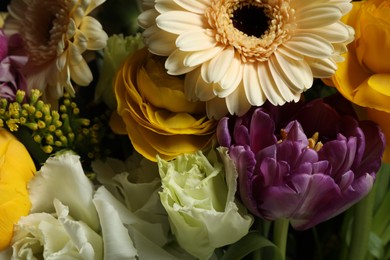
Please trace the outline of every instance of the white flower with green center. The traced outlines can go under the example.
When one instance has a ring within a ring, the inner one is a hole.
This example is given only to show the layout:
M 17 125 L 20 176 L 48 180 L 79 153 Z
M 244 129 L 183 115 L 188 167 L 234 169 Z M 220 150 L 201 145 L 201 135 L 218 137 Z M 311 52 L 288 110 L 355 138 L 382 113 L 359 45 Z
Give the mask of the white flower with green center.
M 168 214 L 172 231 L 181 247 L 191 254 L 199 259 L 209 259 L 215 249 L 236 242 L 248 233 L 249 229 L 253 222 L 252 216 L 248 214 L 246 210 L 235 198 L 237 187 L 237 171 L 225 148 L 218 148 L 219 157 L 214 149 L 206 156 L 200 151 L 193 154 L 184 154 L 169 162 L 158 158 L 158 165 L 163 189 L 160 193 L 161 202 Z
M 260 106 L 267 100 L 276 105 L 281 105 L 287 102 L 299 100 L 302 92 L 310 88 L 314 77 L 321 78 L 332 76 L 337 68 L 336 62 L 342 59 L 340 55 L 347 50 L 345 45 L 353 39 L 354 32 L 352 28 L 342 23 L 339 19 L 351 9 L 350 0 L 204 0 L 143 0 L 144 12 L 139 15 L 139 23 L 145 30 L 143 34 L 145 42 L 152 53 L 168 57 L 165 64 L 169 74 L 176 75 L 186 74 L 185 92 L 189 99 L 207 101 L 207 116 L 219 118 L 227 113 L 241 115 L 248 111 L 251 105 Z

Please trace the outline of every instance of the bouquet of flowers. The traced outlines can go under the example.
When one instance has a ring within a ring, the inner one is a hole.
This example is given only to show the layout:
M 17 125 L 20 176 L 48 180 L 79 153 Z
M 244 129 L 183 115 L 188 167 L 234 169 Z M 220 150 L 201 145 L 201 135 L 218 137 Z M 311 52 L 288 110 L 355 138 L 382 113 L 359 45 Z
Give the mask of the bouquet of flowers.
M 0 259 L 276 259 L 390 259 L 390 146 L 386 141 L 390 136 L 390 0 L 172 0 L 0 0 Z

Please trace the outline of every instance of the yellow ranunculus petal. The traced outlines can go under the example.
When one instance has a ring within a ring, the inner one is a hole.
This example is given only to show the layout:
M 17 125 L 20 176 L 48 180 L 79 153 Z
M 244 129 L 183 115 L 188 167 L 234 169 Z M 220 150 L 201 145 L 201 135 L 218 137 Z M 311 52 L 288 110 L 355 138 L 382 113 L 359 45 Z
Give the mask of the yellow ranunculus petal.
M 390 107 L 389 105 L 390 101 L 390 88 L 389 90 L 390 82 L 390 74 L 374 74 L 361 83 L 355 90 L 355 93 L 353 101 L 357 104 L 361 106 L 372 108 L 383 111 L 390 113 Z
M 354 102 L 355 89 L 365 80 L 371 75 L 363 69 L 358 62 L 355 55 L 349 51 L 348 53 L 344 55 L 345 61 L 338 64 L 338 70 L 332 78 L 333 82 L 335 86 L 342 94 L 345 97 L 353 102 Z
M 0 128 L 0 235 L 0 251 L 6 248 L 9 244 L 12 238 L 13 230 L 13 225 L 16 224 L 20 217 L 28 214 L 31 206 L 27 189 L 27 184 L 34 175 L 36 170 L 33 162 L 29 154 L 26 149 L 13 135 L 3 128 Z
M 383 73 L 390 72 L 390 63 L 388 62 L 390 59 L 390 23 L 388 19 L 390 12 L 390 4 L 386 7 L 379 6 L 377 7 L 372 3 L 366 3 L 367 7 L 361 9 L 359 20 L 359 35 L 357 35 L 356 54 L 360 63 L 373 73 Z
M 113 86 L 118 105 L 117 112 L 126 126 L 126 131 L 136 151 L 151 161 L 156 161 L 156 154 L 168 161 L 183 153 L 191 153 L 204 148 L 211 143 L 214 136 L 217 121 L 208 119 L 205 113 L 205 102 L 191 102 L 187 100 L 184 94 L 183 78 L 168 75 L 158 57 L 153 57 L 147 50 L 143 48 L 127 58 L 118 72 Z M 118 121 L 113 117 L 111 124 L 115 129 L 124 130 L 117 126 Z
M 110 127 L 114 133 L 118 134 L 123 135 L 127 134 L 126 130 L 126 126 L 123 121 L 122 117 L 118 115 L 117 111 L 113 111 L 113 112 L 111 115 L 109 122 Z

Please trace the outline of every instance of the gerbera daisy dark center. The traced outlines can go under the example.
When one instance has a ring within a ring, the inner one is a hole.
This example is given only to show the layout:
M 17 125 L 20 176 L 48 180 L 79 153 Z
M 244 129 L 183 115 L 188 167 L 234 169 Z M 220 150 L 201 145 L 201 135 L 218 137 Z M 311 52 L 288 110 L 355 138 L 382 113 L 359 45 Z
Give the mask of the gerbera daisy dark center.
M 253 36 L 259 38 L 266 32 L 269 26 L 270 19 L 266 12 L 265 8 L 261 6 L 249 5 L 245 5 L 247 6 L 242 6 L 236 9 L 233 13 L 232 22 L 234 27 L 249 36 Z

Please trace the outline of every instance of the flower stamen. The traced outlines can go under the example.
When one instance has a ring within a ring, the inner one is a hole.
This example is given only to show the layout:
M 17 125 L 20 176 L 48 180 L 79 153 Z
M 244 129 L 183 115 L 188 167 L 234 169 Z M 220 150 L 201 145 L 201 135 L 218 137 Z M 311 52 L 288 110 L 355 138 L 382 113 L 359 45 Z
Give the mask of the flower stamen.
M 308 148 L 314 149 L 314 150 L 318 152 L 322 147 L 323 145 L 321 141 L 318 141 L 319 135 L 319 133 L 317 132 L 315 132 L 312 137 L 308 139 L 309 145 L 308 143 Z

